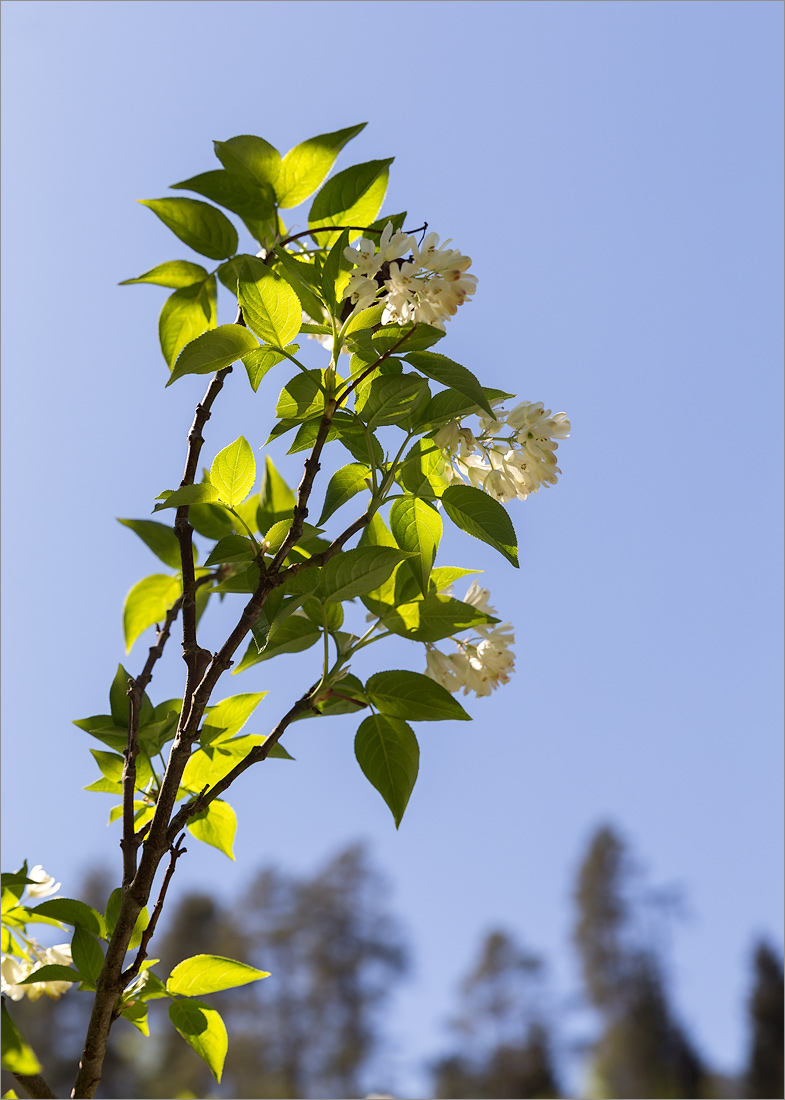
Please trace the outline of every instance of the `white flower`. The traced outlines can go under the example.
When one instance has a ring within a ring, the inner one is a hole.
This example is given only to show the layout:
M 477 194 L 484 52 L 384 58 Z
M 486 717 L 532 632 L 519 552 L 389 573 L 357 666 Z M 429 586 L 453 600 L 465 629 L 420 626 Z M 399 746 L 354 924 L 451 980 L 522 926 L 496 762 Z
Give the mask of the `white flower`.
M 345 248 L 343 253 L 346 259 L 357 267 L 357 273 L 372 278 L 377 274 L 383 263 L 397 259 L 410 252 L 415 245 L 414 239 L 400 231 L 393 233 L 392 223 L 388 222 L 381 234 L 378 247 L 372 240 L 361 237 L 356 246 Z
M 371 277 L 376 274 L 382 262 L 378 258 L 374 241 L 361 237 L 356 248 L 348 247 L 344 249 L 344 257 L 358 268 L 358 273 Z
M 571 427 L 568 417 L 562 412 L 554 415 L 541 403 L 521 402 L 508 413 L 503 410 L 499 399 L 492 402 L 494 416 L 479 416 L 480 434 L 476 437 L 457 420 L 451 422 L 434 435 L 434 442 L 443 450 L 447 464 L 446 480 L 452 485 L 466 479 L 474 487 L 482 489 L 495 499 L 504 504 L 515 498 L 524 500 L 543 486 L 555 485 L 561 472 L 556 462 L 557 441 L 568 437 Z
M 38 957 L 36 962 L 4 955 L 0 964 L 0 973 L 2 977 L 2 992 L 15 1001 L 21 1000 L 26 995 L 30 1001 L 36 1001 L 44 994 L 55 1001 L 75 983 L 67 981 L 50 981 L 36 982 L 24 985 L 19 983 L 45 965 L 56 964 L 68 966 L 72 961 L 70 944 L 61 944 L 50 948 L 42 949 L 31 941 L 29 945 Z
M 45 898 L 55 893 L 61 886 L 60 882 L 55 883 L 54 876 L 49 876 L 41 865 L 35 865 L 28 873 L 27 877 L 34 881 L 26 886 L 26 890 L 29 897 L 34 898 Z
M 32 964 L 25 960 L 21 960 L 4 954 L 0 963 L 0 973 L 2 993 L 14 1001 L 20 1001 L 25 995 L 28 988 L 20 984 L 32 969 Z
M 459 651 L 448 656 L 429 644 L 426 648 L 426 674 L 454 694 L 462 687 L 464 695 L 473 692 L 479 696 L 487 696 L 502 683 L 507 683 L 514 668 L 515 656 L 510 647 L 514 642 L 514 633 L 510 623 L 500 624 L 481 624 L 473 628 L 475 636 L 455 640 Z M 495 618 L 495 610 L 489 603 L 490 592 L 473 581 L 463 601 Z
M 359 273 L 352 273 L 349 282 L 343 292 L 343 299 L 348 298 L 355 307 L 353 312 L 358 312 L 370 306 L 374 303 L 379 287 L 375 280 Z
M 463 598 L 463 602 L 467 603 L 495 618 L 496 614 L 495 609 L 489 605 L 490 591 L 486 588 L 482 587 L 476 582 L 472 582 L 466 594 Z
M 426 675 L 451 692 L 456 692 L 462 685 L 457 676 L 456 671 L 449 657 L 433 647 L 429 645 L 426 650 Z

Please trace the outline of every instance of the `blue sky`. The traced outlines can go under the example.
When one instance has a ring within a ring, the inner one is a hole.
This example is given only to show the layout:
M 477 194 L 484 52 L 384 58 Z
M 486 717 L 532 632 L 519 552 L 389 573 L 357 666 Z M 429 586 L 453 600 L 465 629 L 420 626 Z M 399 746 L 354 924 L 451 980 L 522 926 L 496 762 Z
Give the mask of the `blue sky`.
M 196 258 L 135 200 L 165 195 L 169 184 L 214 167 L 211 140 L 254 132 L 284 150 L 314 134 L 368 121 L 339 164 L 395 155 L 386 210 L 405 209 L 472 256 L 479 292 L 451 323 L 444 350 L 492 384 L 571 415 L 574 435 L 560 447 L 560 485 L 511 508 L 523 554 L 518 574 L 488 548 L 455 533 L 442 560 L 481 568 L 501 615 L 516 625 L 517 672 L 511 684 L 470 706 L 476 722 L 421 726 L 422 771 L 400 833 L 352 758 L 353 720 L 303 724 L 287 740 L 297 764 L 270 762 L 232 792 L 240 820 L 236 863 L 194 844 L 178 870 L 178 889 L 206 882 L 228 897 L 242 887 L 250 867 L 271 860 L 306 871 L 351 839 L 365 836 L 392 883 L 391 900 L 412 931 L 418 960 L 415 980 L 399 999 L 393 1023 L 402 1054 L 396 1087 L 413 1096 L 423 1080 L 402 1067 L 437 1051 L 454 986 L 486 928 L 501 921 L 554 960 L 554 988 L 565 1002 L 577 983 L 567 946 L 572 875 L 592 828 L 609 819 L 627 834 L 654 879 L 683 885 L 689 916 L 674 932 L 670 960 L 680 1009 L 698 1044 L 720 1069 L 738 1066 L 744 1047 L 743 1003 L 752 937 L 781 929 L 781 371 L 782 5 L 768 2 L 384 2 L 7 2 L 3 3 L 4 299 L 3 363 L 4 665 L 5 865 L 40 861 L 69 887 L 91 863 L 117 861 L 117 835 L 104 827 L 109 801 L 79 789 L 95 777 L 86 742 L 70 720 L 102 711 L 122 647 L 121 604 L 128 588 L 157 565 L 116 516 L 148 517 L 155 495 L 181 477 L 185 434 L 205 380 L 188 377 L 167 390 L 156 325 L 165 290 L 116 284 L 169 258 Z M 205 460 L 242 432 L 257 447 L 266 438 L 283 369 L 253 398 L 236 372 L 209 424 Z M 269 726 L 300 692 L 312 670 L 308 653 L 228 682 L 220 695 L 271 688 L 257 715 Z M 401 643 L 367 667 L 422 667 L 422 652 Z M 180 663 L 174 656 L 153 687 L 155 700 L 179 693 Z M 278 448 L 274 459 L 293 481 L 301 463 Z M 226 298 L 218 321 L 234 319 Z

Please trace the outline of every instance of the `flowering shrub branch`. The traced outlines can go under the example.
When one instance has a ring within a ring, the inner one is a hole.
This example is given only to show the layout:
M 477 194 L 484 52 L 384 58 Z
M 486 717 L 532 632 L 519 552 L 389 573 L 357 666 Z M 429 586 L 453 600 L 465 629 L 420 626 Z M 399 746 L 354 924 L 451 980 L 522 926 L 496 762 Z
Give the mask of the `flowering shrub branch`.
M 228 1039 L 217 1011 L 196 998 L 269 976 L 237 960 L 201 955 L 180 963 L 166 978 L 157 975 L 146 957 L 183 847 L 185 832 L 231 856 L 237 817 L 223 796 L 250 767 L 270 757 L 291 759 L 280 740 L 294 721 L 358 714 L 355 752 L 360 768 L 385 801 L 399 827 L 416 780 L 420 746 L 410 722 L 471 719 L 455 694 L 485 696 L 510 679 L 514 666 L 512 625 L 500 622 L 487 590 L 473 581 L 462 600 L 452 586 L 477 570 L 435 564 L 446 521 L 497 550 L 513 567 L 519 567 L 516 532 L 504 505 L 557 483 L 556 449 L 571 427 L 565 415 L 528 401 L 503 409 L 512 395 L 484 386 L 470 370 L 432 348 L 446 336 L 446 324 L 478 290 L 470 259 L 427 228 L 405 230 L 406 214 L 379 217 L 390 161 L 369 161 L 327 177 L 341 148 L 363 128 L 358 125 L 304 142 L 283 157 L 264 139 L 243 135 L 215 145 L 222 168 L 174 185 L 212 201 L 174 196 L 144 202 L 183 244 L 218 264 L 212 271 L 191 260 L 166 261 L 128 282 L 169 287 L 158 328 L 170 386 L 189 374 L 212 376 L 188 432 L 184 473 L 177 488 L 159 493 L 153 512 L 176 511 L 172 526 L 151 519 L 123 520 L 169 570 L 142 578 L 129 592 L 122 613 L 127 649 L 153 627 L 156 636 L 137 677 L 120 666 L 109 691 L 110 711 L 75 723 L 102 746 L 90 751 L 101 775 L 86 788 L 113 796 L 110 822 L 121 821 L 122 879 L 102 913 L 74 899 L 49 897 L 58 888 L 40 866 L 3 876 L 3 990 L 11 1000 L 57 997 L 74 986 L 92 996 L 93 1006 L 72 1097 L 94 1096 L 112 1027 L 121 1016 L 146 1034 L 148 999 L 167 997 L 173 1026 L 220 1080 Z M 280 390 L 269 445 L 288 435 L 290 452 L 306 454 L 297 492 L 288 488 L 268 454 L 259 491 L 254 446 L 241 436 L 221 448 L 199 481 L 204 432 L 214 404 L 239 362 L 255 395 L 275 368 L 296 369 Z M 265 736 L 245 729 L 266 690 L 213 699 L 221 676 L 255 670 L 269 659 L 314 648 L 321 655 L 307 688 Z M 393 635 L 423 647 L 425 670 L 381 670 L 363 682 L 351 671 L 354 656 Z M 146 692 L 178 618 L 186 672 L 182 698 L 153 703 Z M 3 1062 L 30 1095 L 49 1095 L 37 1057 L 9 1019 Z M 215 653 L 199 644 L 199 623 L 214 597 L 240 598 L 235 624 Z M 26 931 L 36 921 L 74 930 L 70 943 L 44 948 Z M 340 448 L 352 458 L 329 475 L 318 519 L 312 503 L 324 459 Z M 301 336 L 316 338 L 330 353 L 324 366 L 312 369 L 298 358 Z M 288 235 L 280 214 L 314 195 L 305 230 Z M 235 321 L 217 324 L 218 282 L 231 294 Z M 220 208 L 239 219 L 256 243 L 252 252 L 239 252 L 237 226 Z M 152 915 L 147 910 L 158 871 L 169 857 Z M 355 519 L 335 525 L 334 514 L 354 501 Z

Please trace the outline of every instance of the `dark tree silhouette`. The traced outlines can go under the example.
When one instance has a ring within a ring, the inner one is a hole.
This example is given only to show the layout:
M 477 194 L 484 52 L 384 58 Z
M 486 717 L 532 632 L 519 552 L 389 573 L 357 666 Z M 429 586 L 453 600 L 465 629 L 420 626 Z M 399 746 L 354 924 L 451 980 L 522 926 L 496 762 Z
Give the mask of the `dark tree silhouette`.
M 460 994 L 460 1012 L 451 1024 L 456 1040 L 456 1051 L 445 1056 L 433 1065 L 435 1097 L 453 1100 L 468 1098 L 545 1098 L 559 1096 L 552 1056 L 550 1037 L 543 1008 L 543 964 L 539 957 L 521 948 L 510 934 L 497 930 L 489 934 L 482 945 L 478 962 L 462 983 Z
M 782 959 L 766 942 L 759 942 L 755 950 L 753 959 L 754 981 L 749 1003 L 750 1034 L 750 1047 L 745 1084 L 747 1097 L 769 1100 L 783 1096 L 783 1064 L 785 1060 L 783 1033 L 785 1026 L 785 1014 L 783 1008 L 783 968 Z
M 602 827 L 593 837 L 579 872 L 576 893 L 577 917 L 574 936 L 581 962 L 586 996 L 602 1019 L 603 1031 L 595 1046 L 592 1067 L 596 1095 L 627 1100 L 669 1098 L 688 1100 L 709 1095 L 712 1086 L 700 1059 L 676 1017 L 668 998 L 661 957 L 643 932 L 640 909 L 630 898 L 631 861 L 624 841 L 612 828 Z

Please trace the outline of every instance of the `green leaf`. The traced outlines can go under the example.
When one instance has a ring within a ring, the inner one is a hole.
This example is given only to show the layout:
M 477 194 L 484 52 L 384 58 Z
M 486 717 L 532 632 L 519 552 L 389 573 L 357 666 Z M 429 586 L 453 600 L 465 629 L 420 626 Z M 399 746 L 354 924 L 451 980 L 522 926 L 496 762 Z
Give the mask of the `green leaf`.
M 72 983 L 78 982 L 83 976 L 77 970 L 61 964 L 46 964 L 24 978 L 19 984 L 24 985 L 29 985 L 40 982 L 55 981 L 68 981 Z
M 350 167 L 337 174 L 324 185 L 316 196 L 309 212 L 309 228 L 314 229 L 324 226 L 367 226 L 378 214 L 386 192 L 390 165 L 394 158 L 375 160 Z M 318 233 L 315 238 L 321 246 L 329 246 L 338 238 L 339 233 Z
M 115 929 L 117 920 L 119 916 L 122 900 L 122 892 L 119 888 L 112 891 L 107 903 L 105 915 L 105 923 L 108 937 L 111 937 Z M 143 933 L 149 923 L 149 913 L 145 906 L 140 912 L 137 918 L 129 945 L 129 951 L 138 947 Z
M 254 349 L 241 358 L 248 375 L 249 381 L 254 392 L 257 392 L 260 384 L 267 372 L 286 358 L 283 351 L 270 347 L 265 346 Z M 286 349 L 291 354 L 295 354 L 300 349 L 298 344 L 289 344 Z
M 418 410 L 415 427 L 418 432 L 422 432 L 440 428 L 453 419 L 457 419 L 474 414 L 481 415 L 482 409 L 470 399 L 452 389 L 439 392 L 433 396 L 428 404 Z M 488 402 L 513 396 L 497 389 L 483 387 Z
M 361 463 L 350 463 L 341 468 L 332 475 L 327 487 L 325 500 L 321 515 L 318 521 L 318 525 L 322 524 L 339 508 L 358 493 L 369 488 L 368 483 L 371 477 L 370 467 Z
M 232 535 L 221 538 L 210 554 L 205 563 L 207 567 L 227 562 L 252 561 L 256 555 L 256 550 L 252 541 L 246 536 Z
M 302 310 L 298 296 L 288 283 L 277 275 L 260 260 L 249 256 L 243 263 L 238 283 L 238 296 L 245 322 L 252 331 L 267 344 L 280 348 L 289 344 L 299 332 L 302 321 Z
M 165 984 L 169 994 L 192 997 L 204 995 L 242 986 L 268 977 L 269 973 L 232 959 L 216 955 L 200 954 L 187 959 L 175 966 Z
M 198 1001 L 177 1001 L 169 1006 L 169 1017 L 176 1030 L 200 1057 L 205 1061 L 216 1080 L 220 1082 L 228 1046 L 228 1038 L 225 1026 L 219 1013 L 205 1003 Z
M 290 150 L 283 159 L 276 187 L 279 203 L 282 208 L 291 208 L 298 205 L 311 195 L 322 182 L 332 166 L 340 150 L 365 127 L 366 123 L 361 124 L 311 138 Z
M 225 287 L 229 290 L 232 296 L 236 298 L 238 290 L 238 282 L 241 272 L 242 267 L 246 260 L 258 258 L 250 253 L 239 253 L 219 266 L 216 271 L 217 276 Z
M 276 554 L 284 542 L 291 528 L 292 523 L 291 516 L 286 519 L 279 521 L 272 526 L 264 535 L 264 542 L 266 546 L 266 553 L 272 555 Z M 297 548 L 302 549 L 305 544 L 321 533 L 321 529 L 303 522 L 303 533 L 297 543 Z
M 172 568 L 179 570 L 181 565 L 180 549 L 179 543 L 172 527 L 154 521 L 148 520 L 118 519 L 119 522 L 134 531 L 159 559 Z
M 193 191 L 206 197 L 240 216 L 254 238 L 260 241 L 276 232 L 277 220 L 273 193 L 269 185 L 261 185 L 254 180 L 224 169 L 218 169 L 201 174 L 173 185 L 172 189 L 183 189 Z
M 215 487 L 210 483 L 203 483 L 196 485 L 187 485 L 173 491 L 168 490 L 159 495 L 160 501 L 154 508 L 154 512 L 169 508 L 178 508 L 182 506 L 208 503 L 217 499 L 218 493 Z
M 110 707 L 112 718 L 116 725 L 127 731 L 130 714 L 130 705 L 128 697 L 128 693 L 130 676 L 120 663 L 110 690 Z
M 81 927 L 93 934 L 105 939 L 107 933 L 105 921 L 101 914 L 85 903 L 75 899 L 59 898 L 54 898 L 45 901 L 34 908 L 33 912 L 77 927 Z
M 268 640 L 271 627 L 271 623 L 266 614 L 263 607 L 251 628 L 251 634 L 259 652 L 262 652 L 266 645 Z
M 325 400 L 323 382 L 325 372 L 321 370 L 311 370 L 299 373 L 292 378 L 281 391 L 276 407 L 275 414 L 278 418 L 297 422 L 312 418 L 323 413 Z
M 205 374 L 223 369 L 259 347 L 258 341 L 246 327 L 235 324 L 227 324 L 207 332 L 192 340 L 182 349 L 173 368 L 167 387 L 181 377 L 190 374 Z
M 12 1073 L 24 1076 L 31 1076 L 41 1073 L 42 1067 L 33 1050 L 25 1040 L 8 1013 L 4 998 L 0 1010 L 2 1021 L 2 1042 L 1 1055 L 2 1067 Z
M 380 324 L 386 306 L 384 302 L 379 302 L 351 316 L 344 330 L 344 338 L 349 340 L 361 332 L 368 332 Z
M 236 230 L 230 221 L 216 208 L 201 201 L 184 198 L 163 198 L 151 200 L 139 200 L 141 204 L 150 208 L 175 235 L 196 251 L 215 260 L 227 259 L 236 252 L 238 241 Z
M 189 521 L 197 533 L 209 539 L 218 540 L 233 533 L 233 516 L 222 506 L 209 503 L 193 504 L 189 507 Z
M 333 425 L 326 441 L 338 439 L 341 443 L 357 461 L 363 464 L 373 462 L 377 468 L 381 468 L 384 461 L 384 452 L 379 441 L 372 431 L 367 434 L 363 426 L 355 421 L 338 420 L 336 416 L 333 421 Z
M 375 546 L 359 546 L 358 548 L 339 553 L 321 570 L 319 594 L 325 601 L 340 602 L 371 592 L 389 577 L 396 565 L 409 556 L 397 549 Z
M 427 383 L 418 374 L 382 374 L 372 379 L 366 391 L 358 389 L 356 408 L 358 414 L 370 427 L 384 425 L 397 424 L 409 418 L 422 405 L 431 398 Z M 365 399 L 360 405 L 361 392 Z
M 131 1023 L 146 1036 L 150 1035 L 147 1017 L 148 1017 L 148 1005 L 138 1000 L 122 1008 L 120 1015 Z
M 450 586 L 458 580 L 465 576 L 479 573 L 483 570 L 469 569 L 458 567 L 443 566 L 434 568 L 431 575 L 431 582 L 435 587 L 437 591 L 442 591 Z
M 471 400 L 490 416 L 494 415 L 481 384 L 474 374 L 459 364 L 439 353 L 424 351 L 410 351 L 406 350 L 403 355 L 404 360 L 421 373 L 456 391 Z
M 355 741 L 355 753 L 363 773 L 382 796 L 392 812 L 397 827 L 399 827 L 417 777 L 419 766 L 419 747 L 414 732 L 405 721 L 379 714 L 366 718 L 359 727 Z
M 233 670 L 233 674 L 240 672 L 257 663 L 285 653 L 294 653 L 303 651 L 318 642 L 322 633 L 306 616 L 295 613 L 279 623 L 274 623 L 264 650 L 259 652 L 255 643 L 251 642 L 239 665 Z
M 141 283 L 145 283 L 174 288 L 181 288 L 205 281 L 208 277 L 208 272 L 200 265 L 188 261 L 176 260 L 163 263 L 136 278 L 124 280 L 118 285 L 127 285 Z
M 419 642 L 434 642 L 480 624 L 498 621 L 470 605 L 446 595 L 430 592 L 425 599 L 403 604 L 384 616 L 383 625 L 392 632 Z
M 349 242 L 351 234 L 347 228 L 337 234 L 322 233 L 317 235 L 317 239 L 337 237 L 323 263 L 321 282 L 324 299 L 333 314 L 338 314 L 343 307 L 342 295 L 344 289 L 348 282 L 352 265 L 345 257 L 344 252 Z M 321 243 L 326 244 L 323 239 Z
M 108 753 L 100 750 L 89 749 L 103 775 L 109 781 L 112 790 L 119 789 L 124 763 L 124 756 L 115 752 Z M 151 766 L 145 755 L 141 752 L 137 758 L 137 773 L 136 784 L 138 788 L 143 788 L 152 776 Z M 94 786 L 89 789 L 101 789 L 110 790 L 107 786 L 100 788 Z
M 252 564 L 246 569 L 233 574 L 211 589 L 213 593 L 235 593 L 250 594 L 256 591 L 259 585 L 260 573 L 257 564 Z
M 95 938 L 82 927 L 76 927 L 71 944 L 73 961 L 81 977 L 93 983 L 97 981 L 104 964 L 104 954 Z
M 443 452 L 431 439 L 420 439 L 415 442 L 399 467 L 396 475 L 401 485 L 414 495 L 429 500 L 440 498 L 448 483 L 445 477 L 446 464 Z
M 190 756 L 182 777 L 181 786 L 190 792 L 197 793 L 206 787 L 211 786 L 223 779 L 238 762 L 246 757 L 251 749 L 264 743 L 266 739 L 263 735 L 246 735 L 226 741 L 204 745 Z
M 168 612 L 183 592 L 180 577 L 156 574 L 140 580 L 127 594 L 123 610 L 123 624 L 126 648 L 128 654 L 136 640 L 150 625 L 163 623 Z
M 267 456 L 260 494 L 260 501 L 257 516 L 259 531 L 266 531 L 276 522 L 287 517 L 292 518 L 295 502 L 295 496 L 278 471 L 269 456 Z
M 406 670 L 391 670 L 374 674 L 366 683 L 366 696 L 375 708 L 388 717 L 401 718 L 411 721 L 433 721 L 454 719 L 470 721 L 471 717 L 454 697 L 443 687 L 427 676 Z
M 454 485 L 447 488 L 441 498 L 445 512 L 460 529 L 497 549 L 514 567 L 519 568 L 516 535 L 508 513 L 500 503 L 481 490 L 468 485 Z
M 239 135 L 224 142 L 214 141 L 215 155 L 230 172 L 255 181 L 261 185 L 275 186 L 281 167 L 281 156 L 277 149 L 260 137 L 249 135 Z
M 324 315 L 324 306 L 318 294 L 319 288 L 319 273 L 314 264 L 298 260 L 280 244 L 275 251 L 281 269 L 278 273 L 284 277 L 299 298 L 301 306 L 307 315 L 316 321 L 320 321 Z
M 208 708 L 207 716 L 204 721 L 201 740 L 202 744 L 226 740 L 235 736 L 245 724 L 252 713 L 268 692 L 264 691 L 259 693 L 247 693 L 231 696 Z
M 401 355 L 405 352 L 424 350 L 434 344 L 445 336 L 445 332 L 421 322 L 417 324 L 411 323 L 402 325 L 396 324 L 387 324 L 372 336 L 372 346 L 376 351 L 380 355 L 390 350 L 406 337 L 405 342 L 401 343 Z
M 195 838 L 216 848 L 234 860 L 233 847 L 233 842 L 237 826 L 237 819 L 234 811 L 229 804 L 219 799 L 215 799 L 208 805 L 207 809 L 193 816 L 188 820 L 187 827 Z
M 211 465 L 210 480 L 217 490 L 221 501 L 230 507 L 238 506 L 249 494 L 256 479 L 256 466 L 252 449 L 244 437 L 240 436 L 231 444 L 219 452 Z
M 400 549 L 411 554 L 406 563 L 417 581 L 423 595 L 427 595 L 430 575 L 442 535 L 442 520 L 435 508 L 416 497 L 408 496 L 393 501 L 390 513 L 390 528 Z
M 159 320 L 159 337 L 162 353 L 171 371 L 178 356 L 183 348 L 202 334 L 216 327 L 216 284 L 214 276 L 210 276 L 206 281 L 190 285 L 177 290 L 164 303 Z

